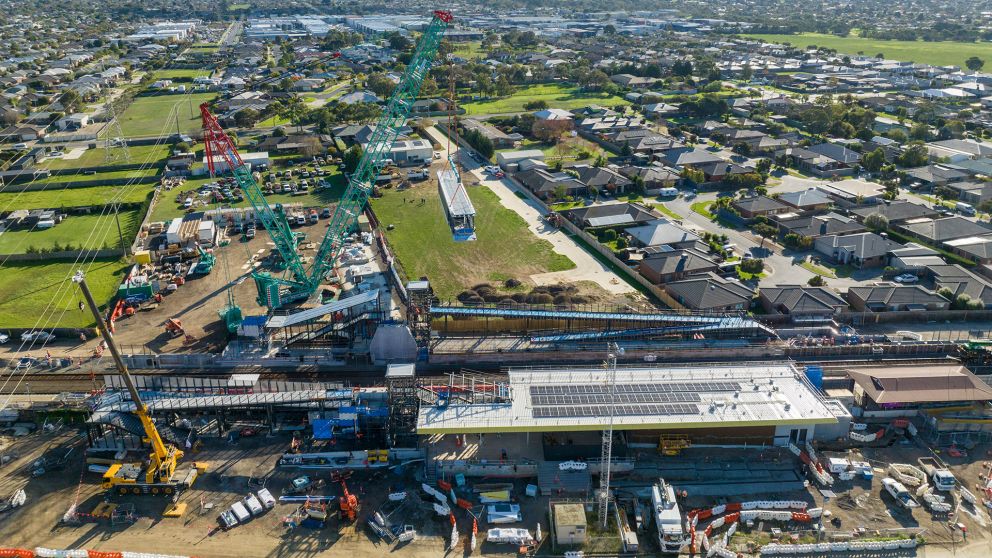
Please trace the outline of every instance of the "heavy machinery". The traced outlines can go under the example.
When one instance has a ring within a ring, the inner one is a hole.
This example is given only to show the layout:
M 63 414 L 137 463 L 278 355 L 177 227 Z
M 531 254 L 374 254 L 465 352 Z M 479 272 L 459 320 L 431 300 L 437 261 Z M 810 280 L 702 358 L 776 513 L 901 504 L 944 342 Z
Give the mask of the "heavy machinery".
M 204 250 L 197 244 L 197 250 L 199 254 L 200 258 L 192 270 L 192 274 L 197 275 L 205 275 L 211 272 L 216 262 L 216 257 L 211 253 Z
M 103 476 L 102 487 L 115 492 L 120 495 L 133 494 L 146 494 L 172 496 L 173 500 L 177 499 L 180 493 L 192 485 L 198 474 L 198 468 L 194 466 L 185 471 L 177 471 L 178 462 L 185 453 L 172 445 L 164 442 L 150 416 L 148 407 L 141 399 L 133 380 L 123 360 L 116 344 L 85 281 L 84 274 L 80 271 L 72 278 L 79 286 L 96 322 L 101 335 L 113 358 L 115 365 L 125 384 L 135 407 L 134 413 L 139 420 L 144 431 L 145 438 L 152 447 L 146 463 L 129 463 L 119 462 L 112 464 Z M 177 320 L 173 319 L 166 323 L 177 324 L 182 332 L 181 323 Z
M 309 267 L 305 266 L 297 252 L 297 240 L 291 231 L 281 204 L 270 206 L 249 169 L 241 159 L 233 143 L 205 104 L 201 105 L 206 159 L 211 175 L 215 175 L 219 164 L 230 171 L 271 238 L 285 266 L 282 277 L 265 272 L 254 272 L 258 303 L 271 309 L 296 301 L 305 300 L 317 293 L 334 266 L 343 249 L 347 235 L 352 231 L 372 192 L 375 182 L 386 162 L 399 130 L 410 115 L 421 86 L 432 65 L 442 37 L 452 19 L 451 12 L 435 11 L 432 20 L 425 30 L 403 76 L 385 107 L 356 170 L 351 174 L 348 187 L 332 215 L 326 232 Z

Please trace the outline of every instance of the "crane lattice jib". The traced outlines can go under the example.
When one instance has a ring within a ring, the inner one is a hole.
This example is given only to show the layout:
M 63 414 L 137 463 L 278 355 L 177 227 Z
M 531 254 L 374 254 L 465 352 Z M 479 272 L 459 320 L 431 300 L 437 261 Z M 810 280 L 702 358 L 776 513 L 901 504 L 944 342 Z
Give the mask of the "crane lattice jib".
M 245 165 L 231 139 L 224 131 L 214 115 L 210 113 L 208 104 L 204 103 L 200 107 L 204 133 L 205 153 L 210 176 L 216 176 L 215 166 L 218 159 L 222 160 L 232 172 L 235 180 L 254 210 L 255 214 L 261 221 L 283 259 L 294 281 L 279 281 L 298 288 L 309 288 L 310 282 L 305 268 L 300 260 L 296 251 L 296 241 L 279 204 L 273 209 L 265 199 L 249 168 Z
M 355 225 L 359 216 L 363 210 L 377 178 L 398 135 L 399 128 L 404 125 L 433 62 L 444 32 L 452 19 L 450 12 L 435 11 L 434 16 L 424 33 L 406 70 L 378 121 L 367 147 L 355 171 L 350 178 L 348 188 L 332 216 L 329 228 L 322 241 L 310 272 L 311 289 L 315 290 L 334 265 L 342 250 L 345 236 Z

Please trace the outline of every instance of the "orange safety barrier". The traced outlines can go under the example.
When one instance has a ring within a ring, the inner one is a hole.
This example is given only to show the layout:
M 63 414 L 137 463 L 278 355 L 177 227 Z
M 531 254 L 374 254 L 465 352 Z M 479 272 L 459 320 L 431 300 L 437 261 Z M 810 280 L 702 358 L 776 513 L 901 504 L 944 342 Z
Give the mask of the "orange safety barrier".
M 454 526 L 455 524 L 456 526 L 456 520 L 453 514 L 449 514 L 450 523 Z
M 456 502 L 457 506 L 464 509 L 469 510 L 473 507 L 471 502 L 461 498 L 458 498 Z
M 451 490 L 452 488 L 452 484 L 446 481 L 438 479 L 437 483 L 439 488 L 447 492 Z
M 0 557 L 5 558 L 34 558 L 34 552 L 31 550 L 19 548 L 0 548 Z
M 710 518 L 712 515 L 712 510 L 710 509 L 705 509 L 700 511 L 697 515 L 699 520 L 704 520 Z
M 730 513 L 725 516 L 725 524 L 729 524 L 738 522 L 740 518 L 740 513 Z
M 811 518 L 808 513 L 798 512 L 793 512 L 792 517 L 792 521 L 803 522 L 810 522 Z
M 729 512 L 737 512 L 741 511 L 742 507 L 742 503 L 738 502 L 734 502 L 736 503 L 730 503 L 726 504 L 726 511 Z

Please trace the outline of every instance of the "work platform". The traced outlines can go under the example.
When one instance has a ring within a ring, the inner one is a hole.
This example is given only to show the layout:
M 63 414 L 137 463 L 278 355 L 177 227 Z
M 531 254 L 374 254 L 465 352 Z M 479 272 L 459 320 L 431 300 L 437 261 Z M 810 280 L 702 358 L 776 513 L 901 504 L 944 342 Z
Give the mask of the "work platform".
M 439 188 L 439 193 L 444 203 L 447 218 L 452 231 L 455 241 L 476 241 L 474 218 L 476 213 L 474 206 L 458 176 L 453 170 L 445 169 L 437 172 Z

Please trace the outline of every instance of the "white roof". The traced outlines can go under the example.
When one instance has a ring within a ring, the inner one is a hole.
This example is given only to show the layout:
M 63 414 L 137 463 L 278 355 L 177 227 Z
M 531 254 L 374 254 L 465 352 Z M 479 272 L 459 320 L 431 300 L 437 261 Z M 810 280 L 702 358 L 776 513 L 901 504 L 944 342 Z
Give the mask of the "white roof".
M 452 170 L 445 169 L 437 172 L 440 188 L 449 212 L 453 217 L 475 215 L 476 212 L 464 186 L 460 183 L 456 174 Z
M 802 373 L 790 362 L 641 367 L 621 367 L 616 374 L 617 392 L 624 401 L 618 403 L 613 425 L 622 429 L 700 428 L 835 423 L 837 418 L 806 381 Z M 510 369 L 509 374 L 509 402 L 494 404 L 473 404 L 450 402 L 445 406 L 422 406 L 418 418 L 418 433 L 457 433 L 527 431 L 566 431 L 599 430 L 605 425 L 606 408 L 603 401 L 587 402 L 591 391 L 602 393 L 608 374 L 600 367 Z
M 378 290 L 373 290 L 355 296 L 339 300 L 313 308 L 292 314 L 288 315 L 280 315 L 272 316 L 266 325 L 267 329 L 277 329 L 301 323 L 318 318 L 325 315 L 350 308 L 376 300 L 378 296 Z

